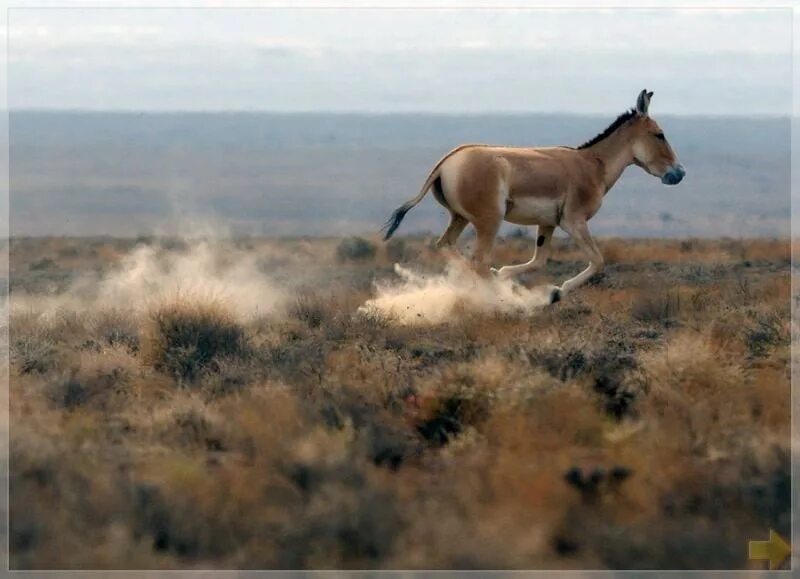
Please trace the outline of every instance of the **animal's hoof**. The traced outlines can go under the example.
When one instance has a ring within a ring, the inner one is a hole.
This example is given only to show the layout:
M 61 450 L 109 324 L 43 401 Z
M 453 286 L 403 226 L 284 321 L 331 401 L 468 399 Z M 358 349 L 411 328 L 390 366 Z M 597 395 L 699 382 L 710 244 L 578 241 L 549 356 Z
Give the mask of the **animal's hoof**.
M 561 292 L 560 288 L 556 287 L 555 287 L 551 290 L 550 297 L 550 304 L 553 304 L 557 302 L 561 301 Z

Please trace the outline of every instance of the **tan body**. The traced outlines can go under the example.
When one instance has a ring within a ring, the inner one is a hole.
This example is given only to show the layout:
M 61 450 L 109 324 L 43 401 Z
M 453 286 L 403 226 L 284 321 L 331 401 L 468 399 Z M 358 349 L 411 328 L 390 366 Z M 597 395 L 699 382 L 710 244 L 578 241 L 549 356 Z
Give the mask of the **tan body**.
M 428 190 L 432 190 L 438 201 L 451 212 L 450 224 L 437 243 L 440 248 L 452 245 L 469 222 L 475 227 L 477 239 L 473 260 L 479 273 L 488 273 L 488 263 L 496 236 L 503 221 L 524 225 L 538 225 L 537 250 L 532 259 L 524 264 L 503 267 L 494 272 L 503 277 L 537 269 L 546 263 L 552 234 L 558 225 L 565 230 L 586 254 L 590 264 L 585 270 L 556 289 L 553 296 L 554 301 L 583 283 L 603 267 L 603 258 L 589 232 L 587 223 L 599 210 L 605 195 L 629 165 L 637 164 L 669 185 L 679 182 L 685 174 L 657 124 L 646 114 L 651 93 L 643 91 L 637 101 L 637 108 L 619 117 L 605 132 L 578 148 L 560 147 L 520 148 L 484 145 L 463 145 L 450 152 L 435 165 L 418 196 L 397 210 L 388 223 L 387 239 L 393 233 L 408 210 L 419 202 Z
M 603 176 L 604 166 L 600 160 L 589 152 L 561 147 L 537 148 L 515 148 L 474 145 L 461 147 L 447 156 L 441 165 L 439 173 L 441 178 L 443 194 L 449 208 L 473 222 L 500 217 L 509 222 L 522 225 L 557 226 L 565 216 L 580 212 L 583 218 L 588 219 L 600 208 L 605 191 Z

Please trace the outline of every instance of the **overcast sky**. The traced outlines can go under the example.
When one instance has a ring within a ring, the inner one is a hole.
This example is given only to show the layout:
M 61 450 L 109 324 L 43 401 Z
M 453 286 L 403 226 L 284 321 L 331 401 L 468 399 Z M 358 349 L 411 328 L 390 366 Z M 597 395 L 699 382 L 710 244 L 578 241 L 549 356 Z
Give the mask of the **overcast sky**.
M 13 9 L 9 14 L 9 103 L 12 108 L 147 110 L 185 110 L 531 112 L 615 113 L 632 104 L 637 92 L 644 87 L 655 91 L 652 109 L 672 114 L 789 114 L 791 105 L 791 13 L 786 10 L 337 10 L 281 10 Z

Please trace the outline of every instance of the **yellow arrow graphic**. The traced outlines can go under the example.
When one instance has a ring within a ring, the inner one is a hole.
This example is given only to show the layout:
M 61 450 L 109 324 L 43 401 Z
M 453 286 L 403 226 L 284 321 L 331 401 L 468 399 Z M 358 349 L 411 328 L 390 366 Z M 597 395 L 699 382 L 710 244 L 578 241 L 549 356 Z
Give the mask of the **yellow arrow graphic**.
M 769 540 L 765 541 L 757 541 L 751 540 L 749 543 L 749 558 L 752 560 L 768 560 L 770 565 L 770 570 L 775 570 L 780 568 L 790 553 L 790 546 L 780 535 L 773 530 L 770 529 Z

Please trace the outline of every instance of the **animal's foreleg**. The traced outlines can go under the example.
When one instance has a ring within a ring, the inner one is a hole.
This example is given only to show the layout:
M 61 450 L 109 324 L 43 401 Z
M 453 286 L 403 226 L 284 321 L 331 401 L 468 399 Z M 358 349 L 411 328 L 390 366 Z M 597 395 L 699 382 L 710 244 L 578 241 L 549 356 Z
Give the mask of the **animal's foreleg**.
M 590 278 L 597 273 L 601 272 L 604 266 L 604 259 L 589 231 L 586 222 L 583 221 L 578 223 L 562 226 L 570 235 L 580 249 L 585 253 L 589 260 L 589 266 L 576 276 L 564 282 L 560 289 L 560 295 L 556 296 L 556 300 L 584 284 Z
M 555 228 L 551 226 L 539 226 L 537 232 L 536 248 L 533 257 L 528 262 L 521 264 L 501 267 L 499 270 L 491 270 L 501 278 L 504 279 L 527 272 L 536 271 L 545 265 L 549 257 L 552 236 Z

